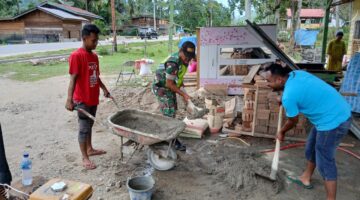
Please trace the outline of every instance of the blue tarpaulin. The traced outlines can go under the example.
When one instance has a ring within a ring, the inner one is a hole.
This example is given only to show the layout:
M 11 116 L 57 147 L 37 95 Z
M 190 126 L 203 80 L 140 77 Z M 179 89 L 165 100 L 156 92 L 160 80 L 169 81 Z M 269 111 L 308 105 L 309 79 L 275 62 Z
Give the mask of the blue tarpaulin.
M 181 48 L 182 44 L 187 41 L 189 41 L 193 43 L 194 43 L 195 47 L 197 46 L 197 38 L 195 36 L 192 36 L 188 37 L 183 37 L 180 41 L 178 47 Z
M 351 59 L 349 64 L 348 65 L 344 80 L 343 81 L 340 91 L 344 93 L 355 93 L 359 96 L 345 96 L 345 98 L 352 107 L 352 111 L 355 112 L 360 113 L 360 95 L 359 97 L 360 91 L 360 53 L 356 53 Z
M 295 32 L 295 41 L 297 45 L 304 46 L 314 46 L 318 35 L 319 31 L 315 30 L 310 30 L 300 29 L 296 31 Z

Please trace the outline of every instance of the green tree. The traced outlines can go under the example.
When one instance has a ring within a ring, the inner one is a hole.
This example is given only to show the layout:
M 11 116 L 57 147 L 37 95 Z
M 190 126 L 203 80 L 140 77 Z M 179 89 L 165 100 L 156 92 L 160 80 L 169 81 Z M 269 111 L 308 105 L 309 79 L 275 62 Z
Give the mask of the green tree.
M 231 12 L 229 8 L 225 8 L 222 4 L 212 0 L 204 1 L 206 0 L 177 0 L 175 4 L 177 5 L 175 9 L 175 15 L 174 17 L 175 23 L 179 24 L 193 31 L 198 27 L 208 26 L 212 25 L 213 26 L 221 26 L 230 25 L 231 21 Z
M 19 7 L 18 1 L 10 0 L 0 0 L 0 18 L 4 18 L 11 17 L 17 14 L 18 14 L 18 5 Z

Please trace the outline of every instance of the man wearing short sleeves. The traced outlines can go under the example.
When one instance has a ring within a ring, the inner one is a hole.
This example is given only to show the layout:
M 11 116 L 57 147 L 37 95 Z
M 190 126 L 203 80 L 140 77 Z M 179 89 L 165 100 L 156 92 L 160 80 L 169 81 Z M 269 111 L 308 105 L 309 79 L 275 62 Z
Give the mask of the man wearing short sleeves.
M 75 107 L 82 109 L 94 116 L 96 115 L 97 106 L 99 102 L 100 87 L 103 91 L 105 97 L 110 97 L 110 94 L 100 78 L 99 61 L 97 55 L 92 51 L 97 47 L 99 30 L 94 24 L 88 24 L 83 27 L 82 34 L 83 46 L 72 53 L 69 58 L 69 67 L 70 81 L 68 91 L 68 96 L 65 107 L 70 111 L 73 111 Z M 94 121 L 86 116 L 82 111 L 78 111 L 79 132 L 78 137 L 79 144 L 82 155 L 82 160 L 84 168 L 90 170 L 95 169 L 96 165 L 88 157 L 107 153 L 103 150 L 94 149 L 92 145 L 92 129 Z
M 282 141 L 286 132 L 295 126 L 298 121 L 298 116 L 301 112 L 314 126 L 310 132 L 307 139 L 305 151 L 305 156 L 307 160 L 306 168 L 302 175 L 297 177 L 288 176 L 289 180 L 307 189 L 314 188 L 311 184 L 311 178 L 316 167 L 324 179 L 327 196 L 327 200 L 332 200 L 336 199 L 336 189 L 337 171 L 335 159 L 335 155 L 336 149 L 342 139 L 347 133 L 351 123 L 351 107 L 341 95 L 332 87 L 325 82 L 310 73 L 300 70 L 290 71 L 277 64 L 273 64 L 266 68 L 266 77 L 269 86 L 275 90 L 283 90 L 282 100 L 281 102 L 286 112 L 287 120 L 281 129 L 277 134 L 277 138 Z

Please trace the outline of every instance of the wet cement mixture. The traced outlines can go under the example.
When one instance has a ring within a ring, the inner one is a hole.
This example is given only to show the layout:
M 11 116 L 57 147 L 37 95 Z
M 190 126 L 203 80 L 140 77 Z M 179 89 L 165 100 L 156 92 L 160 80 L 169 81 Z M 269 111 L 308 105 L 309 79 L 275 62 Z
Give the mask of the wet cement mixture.
M 155 135 L 160 138 L 164 138 L 165 139 L 172 136 L 176 136 L 179 133 L 185 128 L 185 124 L 179 120 L 166 117 L 159 115 L 150 114 L 135 110 L 125 110 L 120 112 L 119 112 L 111 118 L 112 123 L 127 128 L 141 132 L 147 134 Z

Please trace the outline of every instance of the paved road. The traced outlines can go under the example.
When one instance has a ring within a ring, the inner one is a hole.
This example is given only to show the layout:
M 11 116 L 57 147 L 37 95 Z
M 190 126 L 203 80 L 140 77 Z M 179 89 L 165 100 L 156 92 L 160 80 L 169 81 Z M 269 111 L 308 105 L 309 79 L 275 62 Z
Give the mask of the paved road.
M 27 54 L 39 52 L 54 51 L 68 49 L 76 48 L 80 47 L 82 43 L 80 41 L 78 42 L 71 42 L 51 43 L 29 44 L 22 44 L 8 45 L 0 46 L 0 57 L 12 56 L 17 55 L 23 54 Z M 118 38 L 118 44 L 122 44 L 124 42 L 131 43 L 144 41 L 140 39 L 127 39 L 123 37 L 119 37 L 121 38 Z M 149 42 L 158 41 L 164 41 L 168 40 L 168 36 L 160 36 L 157 40 L 153 39 L 152 40 L 148 40 Z M 111 44 L 110 42 L 106 41 L 100 41 L 99 44 L 102 45 Z

